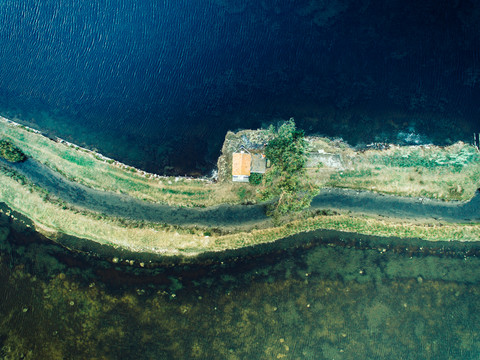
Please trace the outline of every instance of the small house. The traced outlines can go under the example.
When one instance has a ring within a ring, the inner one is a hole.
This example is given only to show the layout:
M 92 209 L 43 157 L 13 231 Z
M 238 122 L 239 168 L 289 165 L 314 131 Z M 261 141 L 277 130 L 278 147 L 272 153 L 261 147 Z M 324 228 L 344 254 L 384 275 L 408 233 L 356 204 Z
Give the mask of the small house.
M 252 158 L 251 154 L 242 150 L 241 152 L 233 153 L 232 162 L 232 181 L 237 182 L 248 182 L 251 171 Z
M 248 150 L 242 145 L 241 145 L 237 152 L 233 153 L 232 158 L 232 181 L 237 182 L 249 182 L 249 178 L 252 173 L 256 173 L 263 174 L 266 172 L 267 164 L 266 156 L 262 153 L 252 153 Z

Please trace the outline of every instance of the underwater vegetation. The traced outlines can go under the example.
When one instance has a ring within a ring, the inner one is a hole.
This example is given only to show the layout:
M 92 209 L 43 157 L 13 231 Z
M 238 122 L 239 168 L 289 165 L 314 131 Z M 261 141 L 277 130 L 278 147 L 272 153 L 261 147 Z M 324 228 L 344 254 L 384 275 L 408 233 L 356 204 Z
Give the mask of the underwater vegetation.
M 478 249 L 442 249 L 443 245 L 397 243 L 388 245 L 377 241 L 354 240 L 350 242 L 339 240 L 328 244 L 314 240 L 304 248 L 284 250 L 223 262 L 159 268 L 128 266 L 80 256 L 38 239 L 32 231 L 23 228 L 5 216 L 0 216 L 0 356 L 2 360 L 24 359 L 246 359 L 401 359 L 474 359 L 480 348 L 477 338 L 480 331 L 480 316 L 474 309 L 478 308 L 480 298 Z

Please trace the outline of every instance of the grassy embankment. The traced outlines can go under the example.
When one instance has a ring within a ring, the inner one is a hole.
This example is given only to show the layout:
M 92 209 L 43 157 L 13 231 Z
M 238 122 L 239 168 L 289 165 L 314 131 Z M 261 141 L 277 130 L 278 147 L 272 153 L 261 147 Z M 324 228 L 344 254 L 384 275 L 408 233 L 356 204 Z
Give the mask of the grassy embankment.
M 337 154 L 341 157 L 343 165 L 342 169 L 325 166 L 309 169 L 309 174 L 318 187 L 339 187 L 363 190 L 369 190 L 403 196 L 424 197 L 445 200 L 469 200 L 480 185 L 480 155 L 473 146 L 460 143 L 447 147 L 393 147 L 387 150 L 370 150 L 358 153 L 344 143 L 330 141 L 329 139 L 315 138 L 310 144 L 311 152 L 321 151 L 331 154 Z M 119 163 L 111 159 L 103 158 L 95 153 L 68 143 L 59 143 L 21 127 L 8 124 L 0 119 L 0 137 L 10 141 L 27 155 L 45 164 L 62 174 L 67 178 L 93 188 L 127 194 L 136 198 L 148 201 L 180 206 L 195 206 L 202 207 L 225 203 L 257 202 L 254 186 L 228 183 L 217 184 L 203 180 L 178 177 L 158 177 Z
M 392 146 L 386 150 L 371 150 L 356 152 L 343 143 L 333 143 L 327 139 L 316 139 L 311 142 L 311 151 L 323 151 L 327 153 L 341 155 L 343 168 L 335 168 L 324 166 L 308 170 L 318 187 L 337 187 L 373 191 L 401 196 L 420 197 L 443 200 L 470 200 L 480 186 L 480 154 L 473 146 L 462 143 L 457 143 L 448 147 L 426 146 Z
M 265 229 L 231 229 L 227 231 L 218 231 L 194 227 L 184 228 L 159 224 L 128 222 L 74 209 L 51 197 L 42 190 L 30 184 L 24 179 L 4 170 L 0 174 L 0 200 L 34 221 L 39 231 L 52 238 L 59 232 L 137 251 L 146 251 L 158 253 L 192 255 L 206 251 L 219 251 L 274 241 L 292 234 L 323 228 L 383 236 L 416 237 L 428 240 L 449 240 L 472 241 L 480 239 L 480 224 L 453 224 L 434 222 L 420 222 L 345 214 L 304 214 L 295 219 L 291 219 L 281 226 Z M 0 135 L 8 139 L 28 155 L 51 166 L 68 177 L 95 188 L 127 193 L 142 199 L 185 205 L 205 206 L 227 199 L 232 202 L 241 200 L 232 185 L 214 184 L 203 181 L 181 179 L 153 178 L 98 158 L 94 153 L 51 141 L 30 131 L 0 121 Z M 433 148 L 431 156 L 441 160 L 434 167 L 416 168 L 389 165 L 388 158 L 399 159 L 387 152 L 369 151 L 357 154 L 347 147 L 333 147 L 324 151 L 343 151 L 344 166 L 356 166 L 349 170 L 330 169 L 324 166 L 312 171 L 318 184 L 359 188 L 373 186 L 366 182 L 371 177 L 365 169 L 375 170 L 376 186 L 383 184 L 385 192 L 389 193 L 396 176 L 387 174 L 390 169 L 396 174 L 424 171 L 425 180 L 429 181 L 426 174 L 445 174 L 438 180 L 442 189 L 457 178 L 464 194 L 470 193 L 469 183 L 477 185 L 474 175 L 479 173 L 478 157 L 466 144 L 444 149 Z M 417 192 L 412 180 L 408 180 L 412 196 L 426 196 Z M 448 155 L 449 161 L 460 163 L 443 166 L 440 156 Z M 347 171 L 359 171 L 363 176 L 342 176 Z M 226 194 L 220 199 L 208 199 L 216 196 L 217 192 Z M 420 151 L 416 148 L 402 148 L 397 151 Z M 455 192 L 447 192 L 447 197 L 458 196 Z M 430 149 L 419 149 L 427 153 Z
M 219 186 L 206 180 L 177 177 L 161 177 L 141 171 L 72 144 L 56 142 L 23 127 L 10 124 L 0 117 L 0 138 L 7 140 L 20 149 L 29 157 L 33 158 L 65 176 L 67 178 L 92 188 L 126 194 L 142 200 L 186 207 L 202 207 L 225 203 L 239 203 L 247 197 L 253 195 L 254 191 L 237 184 L 223 184 Z
M 154 224 L 142 223 L 140 227 L 136 223 L 126 224 L 110 218 L 98 218 L 97 214 L 82 212 L 67 208 L 61 203 L 52 202 L 41 190 L 27 183 L 21 178 L 16 178 L 3 171 L 0 175 L 0 198 L 12 208 L 30 218 L 36 225 L 36 229 L 53 240 L 59 232 L 134 251 L 142 251 L 172 255 L 194 255 L 207 251 L 219 251 L 274 241 L 296 233 L 323 228 L 382 236 L 415 237 L 433 241 L 444 240 L 477 241 L 480 233 L 480 225 L 437 223 L 439 222 L 421 223 L 364 216 L 355 216 L 347 214 L 319 214 L 297 219 L 276 228 L 256 229 L 225 234 L 211 232 L 207 229 L 191 228 L 181 228 Z

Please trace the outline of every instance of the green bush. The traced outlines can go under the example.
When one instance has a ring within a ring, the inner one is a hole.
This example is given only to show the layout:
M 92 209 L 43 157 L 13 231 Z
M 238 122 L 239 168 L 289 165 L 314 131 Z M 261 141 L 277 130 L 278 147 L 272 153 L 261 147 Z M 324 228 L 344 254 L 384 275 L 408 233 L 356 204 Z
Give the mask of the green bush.
M 4 140 L 0 140 L 0 156 L 10 162 L 21 162 L 26 160 L 26 156 L 23 152 L 8 141 Z
M 305 166 L 307 159 L 308 143 L 305 139 L 303 130 L 297 130 L 294 120 L 291 119 L 276 130 L 272 127 L 269 130 L 273 138 L 267 145 L 265 152 L 267 159 L 271 161 L 272 167 L 265 173 L 264 180 L 264 186 L 261 192 L 261 196 L 263 200 L 267 200 L 274 199 L 273 203 L 269 204 L 267 211 L 267 215 L 271 215 L 276 219 L 283 215 L 300 211 L 309 207 L 312 199 L 315 194 L 315 189 L 308 177 L 306 171 Z
M 263 178 L 263 174 L 257 173 L 251 173 L 249 179 L 249 183 L 253 185 L 257 185 L 261 184 Z

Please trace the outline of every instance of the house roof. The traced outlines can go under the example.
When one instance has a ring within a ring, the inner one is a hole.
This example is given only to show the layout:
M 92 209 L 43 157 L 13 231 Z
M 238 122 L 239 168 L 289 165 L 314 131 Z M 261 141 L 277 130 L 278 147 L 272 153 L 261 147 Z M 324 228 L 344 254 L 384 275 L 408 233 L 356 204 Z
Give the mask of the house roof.
M 260 173 L 262 174 L 266 172 L 266 159 L 265 155 L 261 154 L 252 154 L 252 158 L 251 171 L 253 173 Z
M 241 152 L 242 153 L 233 153 L 232 164 L 232 175 L 235 176 L 241 176 L 239 175 L 249 176 L 250 174 L 251 162 L 251 156 L 250 154 Z

